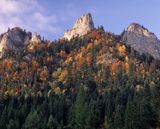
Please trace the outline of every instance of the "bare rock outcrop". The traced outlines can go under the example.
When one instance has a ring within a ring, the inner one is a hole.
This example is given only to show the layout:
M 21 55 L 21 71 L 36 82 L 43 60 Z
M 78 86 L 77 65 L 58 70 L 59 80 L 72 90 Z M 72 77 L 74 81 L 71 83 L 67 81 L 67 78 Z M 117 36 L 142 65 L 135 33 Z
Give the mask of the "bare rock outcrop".
M 31 35 L 30 33 L 26 33 L 25 31 L 18 27 L 14 27 L 16 28 L 12 28 L 11 31 L 9 28 L 8 32 L 5 33 L 1 35 L 0 42 L 0 57 L 2 57 L 5 52 L 9 50 L 12 50 L 17 51 L 23 47 L 29 42 Z
M 73 27 L 73 28 L 64 33 L 64 38 L 68 40 L 69 40 L 75 37 L 84 35 L 86 34 L 94 28 L 94 25 L 91 14 L 89 13 L 82 15 L 76 22 Z
M 150 54 L 152 56 L 156 59 L 160 59 L 160 40 L 156 37 L 154 33 L 150 32 L 149 31 L 149 30 L 140 25 L 136 23 L 132 23 L 123 34 L 122 37 L 122 41 L 129 45 L 141 54 L 146 53 Z
M 35 34 L 33 35 L 32 36 L 27 46 L 27 49 L 32 51 L 36 48 L 34 47 L 41 43 L 41 39 L 40 35 Z
M 27 46 L 28 47 L 31 49 L 33 49 L 35 45 L 39 45 L 37 44 L 41 43 L 41 38 L 40 36 L 36 34 L 32 35 L 32 33 L 31 32 L 27 32 L 18 27 L 16 27 L 11 29 L 10 29 L 5 33 L 0 36 L 0 57 L 1 59 L 4 54 L 4 53 L 10 50 L 17 52 L 21 49 L 22 49 Z

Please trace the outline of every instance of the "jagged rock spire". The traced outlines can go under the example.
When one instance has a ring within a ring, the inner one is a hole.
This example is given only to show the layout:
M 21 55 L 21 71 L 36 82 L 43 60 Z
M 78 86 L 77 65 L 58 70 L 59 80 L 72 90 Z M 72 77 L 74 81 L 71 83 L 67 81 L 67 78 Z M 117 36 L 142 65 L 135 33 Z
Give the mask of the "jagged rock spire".
M 89 13 L 82 15 L 79 19 L 78 18 L 76 22 L 73 27 L 73 28 L 64 33 L 64 38 L 69 40 L 74 37 L 81 36 L 86 34 L 94 28 L 94 24 L 92 19 L 92 15 Z

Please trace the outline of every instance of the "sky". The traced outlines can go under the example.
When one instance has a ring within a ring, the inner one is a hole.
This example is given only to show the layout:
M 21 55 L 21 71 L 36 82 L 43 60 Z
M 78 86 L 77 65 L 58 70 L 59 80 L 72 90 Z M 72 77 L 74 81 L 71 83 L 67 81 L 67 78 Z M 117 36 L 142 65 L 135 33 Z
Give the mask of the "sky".
M 77 18 L 78 18 L 83 14 L 90 12 L 92 15 L 95 27 L 102 25 L 106 31 L 112 32 L 116 34 L 120 34 L 123 30 L 127 28 L 128 25 L 134 22 L 138 23 L 149 29 L 150 31 L 155 33 L 160 40 L 160 14 L 159 16 L 160 8 L 160 0 L 0 0 L 0 33 L 6 32 L 9 28 L 16 27 L 20 27 L 30 32 L 39 34 L 46 39 L 53 41 L 54 40 L 62 37 L 65 31 L 71 28 L 74 24 Z

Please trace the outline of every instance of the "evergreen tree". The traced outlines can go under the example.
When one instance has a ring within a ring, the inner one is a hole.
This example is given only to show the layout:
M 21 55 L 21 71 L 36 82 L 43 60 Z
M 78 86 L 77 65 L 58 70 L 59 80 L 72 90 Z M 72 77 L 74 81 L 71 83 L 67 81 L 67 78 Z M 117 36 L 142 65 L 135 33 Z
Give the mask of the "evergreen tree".
M 81 86 L 77 95 L 76 100 L 74 107 L 74 116 L 73 120 L 74 124 L 74 127 L 78 129 L 89 129 L 91 128 L 90 123 L 90 118 L 91 120 L 89 108 L 85 100 L 85 92 L 83 87 Z
M 28 115 L 25 122 L 24 127 L 24 129 L 41 129 L 41 127 L 40 124 L 41 126 L 40 122 L 41 122 L 39 117 L 37 111 L 31 111 Z
M 7 107 L 5 107 L 0 118 L 0 129 L 7 129 L 7 125 L 6 127 L 8 121 L 7 114 Z
M 7 129 L 20 129 L 19 125 L 19 121 L 17 120 L 15 120 L 11 119 L 7 125 Z
M 116 129 L 122 129 L 124 125 L 124 110 L 122 105 L 118 105 L 116 109 L 114 121 L 114 125 Z
M 106 129 L 110 129 L 110 123 L 107 117 L 108 116 L 105 116 L 104 123 L 104 128 Z
M 58 127 L 58 123 L 57 122 L 53 117 L 54 116 L 50 115 L 47 123 L 47 128 L 50 129 L 56 129 Z
M 134 129 L 133 126 L 134 126 L 133 123 L 133 118 L 134 116 L 133 115 L 135 111 L 135 108 L 133 102 L 131 101 L 131 97 L 129 96 L 126 109 L 125 114 L 125 129 Z

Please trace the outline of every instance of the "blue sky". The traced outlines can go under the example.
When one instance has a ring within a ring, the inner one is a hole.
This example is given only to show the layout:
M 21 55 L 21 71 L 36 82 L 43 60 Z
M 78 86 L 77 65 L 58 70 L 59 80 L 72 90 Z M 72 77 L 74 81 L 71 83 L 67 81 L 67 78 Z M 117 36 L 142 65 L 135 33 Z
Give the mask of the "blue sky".
M 0 0 L 0 33 L 5 32 L 9 27 L 11 28 L 17 26 L 21 27 L 27 30 L 27 31 L 36 32 L 46 39 L 53 40 L 57 39 L 63 36 L 63 34 L 66 30 L 71 28 L 78 17 L 79 17 L 83 14 L 88 12 L 92 13 L 93 19 L 96 26 L 103 25 L 106 31 L 110 31 L 116 34 L 120 34 L 131 22 L 136 22 L 141 24 L 156 34 L 159 39 L 160 37 L 160 14 L 159 16 L 160 8 L 160 0 Z

